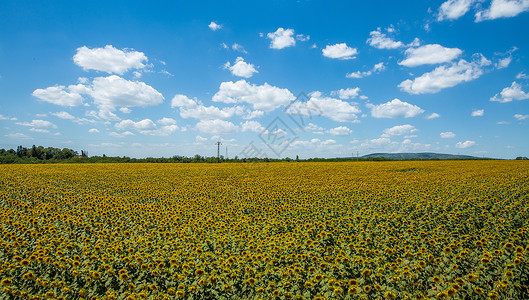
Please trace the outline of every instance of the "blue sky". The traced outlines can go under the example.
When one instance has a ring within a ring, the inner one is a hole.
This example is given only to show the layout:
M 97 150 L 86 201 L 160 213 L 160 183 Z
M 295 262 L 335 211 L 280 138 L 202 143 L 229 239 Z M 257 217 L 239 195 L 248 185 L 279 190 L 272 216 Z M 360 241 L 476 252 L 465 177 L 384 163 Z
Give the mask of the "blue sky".
M 307 157 L 341 157 L 379 152 L 435 152 L 503 158 L 529 155 L 529 56 L 529 0 L 380 1 L 281 1 L 121 1 L 52 1 L 0 1 L 0 148 L 37 145 L 86 150 L 91 155 L 113 155 L 136 157 L 169 157 L 175 155 L 217 155 L 216 141 L 222 141 L 221 153 L 230 156 Z

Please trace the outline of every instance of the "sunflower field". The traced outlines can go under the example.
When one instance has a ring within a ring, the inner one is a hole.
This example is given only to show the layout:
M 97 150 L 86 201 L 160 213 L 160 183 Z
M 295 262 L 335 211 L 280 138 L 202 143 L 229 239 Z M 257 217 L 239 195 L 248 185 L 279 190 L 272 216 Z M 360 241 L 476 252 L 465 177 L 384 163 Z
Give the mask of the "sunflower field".
M 450 299 L 529 299 L 529 163 L 524 161 L 436 161 L 396 162 L 310 162 L 214 164 L 99 164 L 0 165 L 0 299 L 407 299 L 443 298 Z

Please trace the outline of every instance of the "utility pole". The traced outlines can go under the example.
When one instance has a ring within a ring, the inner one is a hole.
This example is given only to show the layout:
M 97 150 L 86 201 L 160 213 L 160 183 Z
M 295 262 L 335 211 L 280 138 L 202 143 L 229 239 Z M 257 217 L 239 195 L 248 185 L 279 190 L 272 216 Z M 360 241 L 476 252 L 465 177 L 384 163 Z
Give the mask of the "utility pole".
M 220 145 L 223 144 L 219 141 L 218 140 L 216 144 L 217 146 L 217 158 L 219 162 L 220 159 Z

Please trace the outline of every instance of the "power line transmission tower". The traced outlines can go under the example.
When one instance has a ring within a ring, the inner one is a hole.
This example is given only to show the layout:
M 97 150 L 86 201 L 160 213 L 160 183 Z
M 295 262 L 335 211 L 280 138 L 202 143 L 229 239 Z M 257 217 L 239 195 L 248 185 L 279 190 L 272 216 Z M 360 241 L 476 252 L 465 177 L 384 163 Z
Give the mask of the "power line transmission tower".
M 220 160 L 220 145 L 221 145 L 223 144 L 219 141 L 218 140 L 216 144 L 217 146 L 217 159 Z

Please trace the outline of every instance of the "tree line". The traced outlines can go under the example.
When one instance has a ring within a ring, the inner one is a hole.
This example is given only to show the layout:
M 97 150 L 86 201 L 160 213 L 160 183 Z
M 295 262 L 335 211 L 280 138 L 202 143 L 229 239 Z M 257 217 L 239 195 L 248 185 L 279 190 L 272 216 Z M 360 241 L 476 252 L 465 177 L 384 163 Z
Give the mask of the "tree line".
M 233 158 L 226 158 L 222 155 L 218 158 L 214 156 L 206 156 L 196 155 L 189 157 L 177 155 L 167 158 L 163 157 L 159 158 L 150 157 L 144 158 L 132 158 L 125 156 L 107 156 L 104 154 L 101 156 L 88 156 L 88 152 L 84 150 L 79 152 L 74 149 L 37 146 L 33 145 L 30 149 L 23 146 L 19 146 L 15 149 L 0 149 L 0 164 L 40 163 L 198 163 L 239 162 L 282 162 L 311 161 L 315 162 L 330 161 L 349 161 L 353 160 L 368 161 L 382 161 L 391 159 L 379 158 L 330 158 L 332 159 L 319 158 L 299 159 L 299 157 L 293 158 L 286 157 L 284 158 L 240 158 L 236 156 Z

